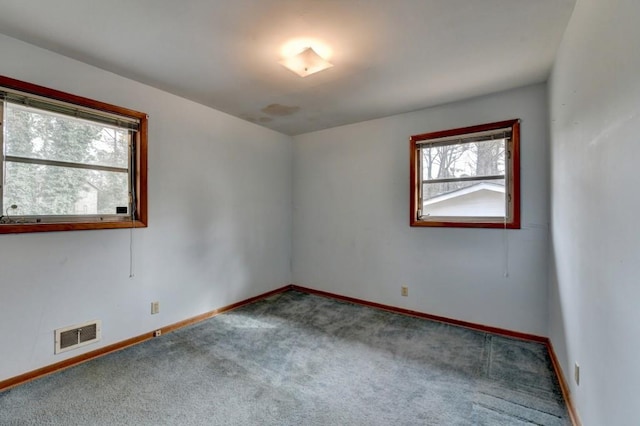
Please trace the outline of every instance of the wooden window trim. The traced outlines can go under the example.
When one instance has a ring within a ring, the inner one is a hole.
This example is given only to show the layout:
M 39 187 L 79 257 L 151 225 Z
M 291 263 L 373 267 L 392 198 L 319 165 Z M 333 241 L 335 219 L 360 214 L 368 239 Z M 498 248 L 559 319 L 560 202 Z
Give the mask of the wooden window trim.
M 0 76 L 0 86 L 5 88 L 72 104 L 105 112 L 132 118 L 139 120 L 139 129 L 135 134 L 134 140 L 136 157 L 135 180 L 136 201 L 135 216 L 132 220 L 122 221 L 94 221 L 51 223 L 0 224 L 0 234 L 82 230 L 136 228 L 144 228 L 148 226 L 148 198 L 147 194 L 148 144 L 148 115 L 145 113 L 79 96 L 3 76 Z
M 521 229 L 520 151 L 520 119 L 509 120 L 454 129 L 433 132 L 410 136 L 410 227 L 443 227 L 478 228 Z M 509 170 L 506 174 L 509 187 L 508 193 L 512 194 L 510 220 L 506 221 L 502 218 L 496 220 L 475 218 L 470 220 L 442 221 L 435 220 L 431 221 L 419 220 L 417 216 L 419 207 L 418 202 L 420 183 L 418 157 L 419 142 L 436 139 L 480 132 L 495 130 L 508 127 L 512 128 L 511 155 L 509 162 Z

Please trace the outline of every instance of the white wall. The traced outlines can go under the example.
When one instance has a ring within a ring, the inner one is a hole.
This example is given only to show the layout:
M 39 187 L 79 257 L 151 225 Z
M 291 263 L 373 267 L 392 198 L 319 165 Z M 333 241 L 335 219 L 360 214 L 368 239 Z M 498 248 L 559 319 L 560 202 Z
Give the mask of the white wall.
M 158 90 L 0 35 L 0 74 L 83 96 L 146 112 L 149 116 L 149 228 L 133 231 L 134 278 L 129 278 L 130 230 L 81 231 L 0 236 L 0 380 L 8 378 L 232 303 L 290 283 L 292 142 L 290 138 Z M 99 344 L 54 356 L 53 329 L 93 319 L 103 320 L 103 341 Z M 161 314 L 150 316 L 150 301 L 160 301 Z
M 571 390 L 584 425 L 640 425 L 640 366 L 640 234 L 637 221 L 640 210 L 640 181 L 638 177 L 640 156 L 640 5 L 637 0 L 579 0 L 558 54 L 550 83 L 552 198 L 552 255 L 550 285 L 550 337 L 571 383 Z M 581 364 L 581 383 L 577 387 L 572 380 L 574 362 Z
M 546 85 L 542 84 L 424 110 L 302 135 L 294 137 L 294 192 L 293 279 L 296 284 L 339 294 L 443 316 L 539 335 L 547 334 L 548 165 L 548 134 Z M 409 135 L 504 120 L 522 118 L 522 229 L 505 231 L 500 229 L 411 228 L 409 224 Z M 409 297 L 400 297 L 401 285 L 409 285 Z M 507 268 L 510 276 L 503 276 Z

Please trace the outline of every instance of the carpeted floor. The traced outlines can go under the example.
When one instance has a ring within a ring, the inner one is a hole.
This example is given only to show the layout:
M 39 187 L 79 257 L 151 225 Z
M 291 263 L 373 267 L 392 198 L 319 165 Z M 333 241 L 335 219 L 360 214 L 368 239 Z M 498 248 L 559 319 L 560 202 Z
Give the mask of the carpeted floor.
M 569 425 L 568 415 L 545 345 L 511 339 L 435 322 L 400 315 L 292 291 L 288 291 L 116 353 L 0 393 L 0 425 L 455 425 Z

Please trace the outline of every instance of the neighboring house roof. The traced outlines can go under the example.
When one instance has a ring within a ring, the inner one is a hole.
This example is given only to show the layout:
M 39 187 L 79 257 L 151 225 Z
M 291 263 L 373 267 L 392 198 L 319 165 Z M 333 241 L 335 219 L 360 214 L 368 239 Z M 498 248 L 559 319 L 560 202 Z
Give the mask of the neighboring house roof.
M 474 185 L 464 188 L 445 193 L 433 198 L 424 201 L 424 206 L 438 203 L 473 193 L 480 191 L 489 191 L 501 193 L 505 193 L 505 186 L 498 184 L 485 182 L 481 182 Z

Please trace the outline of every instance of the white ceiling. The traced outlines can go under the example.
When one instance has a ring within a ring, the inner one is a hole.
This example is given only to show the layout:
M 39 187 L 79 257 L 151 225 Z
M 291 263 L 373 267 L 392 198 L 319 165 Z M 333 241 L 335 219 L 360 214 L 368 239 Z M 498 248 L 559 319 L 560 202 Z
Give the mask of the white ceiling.
M 414 110 L 546 80 L 556 51 L 576 0 L 181 0 L 0 0 L 0 32 L 5 34 L 170 92 L 284 133 L 293 135 Z M 282 44 L 298 36 L 323 40 L 333 51 L 330 60 L 335 67 L 303 79 L 279 65 Z

